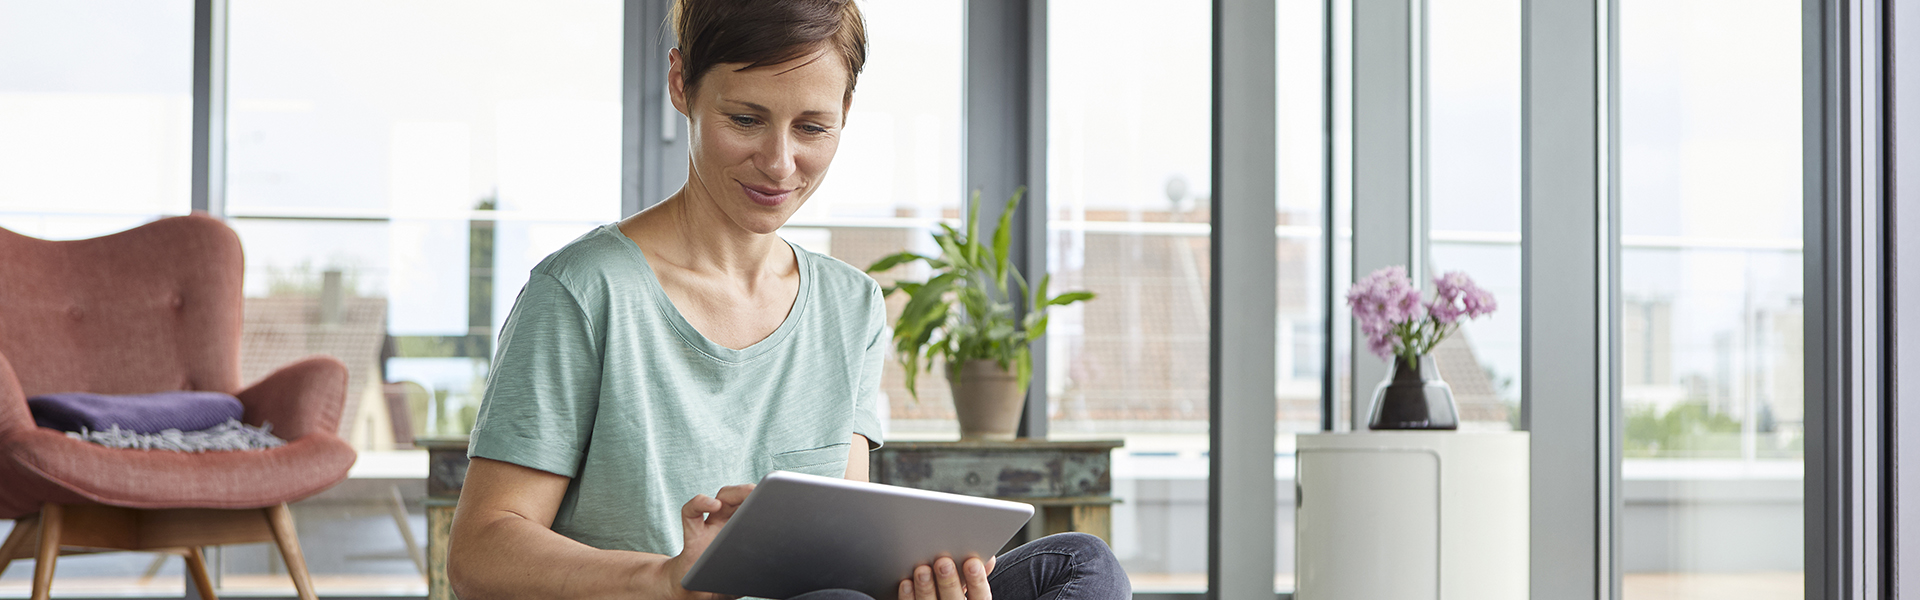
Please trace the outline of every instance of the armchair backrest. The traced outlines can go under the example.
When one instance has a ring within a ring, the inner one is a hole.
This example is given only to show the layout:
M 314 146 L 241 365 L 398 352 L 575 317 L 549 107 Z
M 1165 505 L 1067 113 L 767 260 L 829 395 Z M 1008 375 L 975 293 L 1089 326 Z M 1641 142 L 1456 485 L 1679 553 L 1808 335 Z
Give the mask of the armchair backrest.
M 0 349 L 26 397 L 51 392 L 142 393 L 175 390 L 200 390 L 233 393 L 239 391 L 239 352 L 243 314 L 243 254 L 236 233 L 217 219 L 199 215 L 167 218 L 103 237 L 69 241 L 46 241 L 0 229 Z

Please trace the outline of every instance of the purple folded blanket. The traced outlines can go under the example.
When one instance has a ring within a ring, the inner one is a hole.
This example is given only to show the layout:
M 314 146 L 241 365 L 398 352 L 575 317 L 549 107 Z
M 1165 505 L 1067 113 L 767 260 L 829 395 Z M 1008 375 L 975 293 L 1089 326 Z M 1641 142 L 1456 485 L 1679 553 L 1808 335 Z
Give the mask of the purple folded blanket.
M 166 430 L 195 431 L 211 428 L 243 415 L 243 407 L 236 397 L 224 393 L 197 391 L 172 391 L 149 394 L 131 395 L 115 395 L 75 392 L 40 395 L 28 399 L 29 410 L 38 426 L 71 432 L 108 430 L 117 425 L 122 430 L 140 433 L 156 433 Z

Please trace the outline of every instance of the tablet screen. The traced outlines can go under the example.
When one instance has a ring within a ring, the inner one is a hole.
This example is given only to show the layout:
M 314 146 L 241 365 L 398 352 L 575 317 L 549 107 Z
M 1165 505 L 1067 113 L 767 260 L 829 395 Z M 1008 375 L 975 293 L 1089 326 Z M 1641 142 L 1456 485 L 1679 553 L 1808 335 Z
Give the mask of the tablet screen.
M 763 478 L 683 579 L 682 586 L 691 590 L 765 598 L 784 598 L 822 589 L 844 588 L 859 591 L 879 599 L 895 598 L 899 581 L 909 578 L 914 568 L 942 556 L 990 558 L 1031 519 L 1033 507 L 1027 504 L 778 471 Z

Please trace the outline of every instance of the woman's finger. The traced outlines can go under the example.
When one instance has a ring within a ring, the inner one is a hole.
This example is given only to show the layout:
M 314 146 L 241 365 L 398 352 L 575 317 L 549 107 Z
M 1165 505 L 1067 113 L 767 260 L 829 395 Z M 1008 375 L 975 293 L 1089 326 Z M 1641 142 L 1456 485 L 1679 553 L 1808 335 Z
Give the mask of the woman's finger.
M 683 505 L 682 512 L 683 520 L 694 522 L 702 521 L 705 514 L 719 509 L 721 502 L 702 494 L 696 496 Z
M 742 484 L 722 487 L 715 496 L 717 500 L 730 506 L 736 506 L 742 503 L 755 487 L 755 484 Z
M 913 577 L 915 594 L 915 600 L 938 600 L 932 568 L 926 565 L 920 565 L 915 568 Z
M 988 576 L 989 569 L 983 561 L 976 557 L 967 559 L 963 566 L 964 578 L 968 600 L 991 600 L 992 593 L 989 585 Z
M 939 600 L 968 600 L 957 566 L 950 557 L 941 557 L 935 560 L 933 567 Z
M 898 594 L 899 600 L 916 600 L 914 593 L 914 581 L 910 578 L 901 580 L 898 589 Z

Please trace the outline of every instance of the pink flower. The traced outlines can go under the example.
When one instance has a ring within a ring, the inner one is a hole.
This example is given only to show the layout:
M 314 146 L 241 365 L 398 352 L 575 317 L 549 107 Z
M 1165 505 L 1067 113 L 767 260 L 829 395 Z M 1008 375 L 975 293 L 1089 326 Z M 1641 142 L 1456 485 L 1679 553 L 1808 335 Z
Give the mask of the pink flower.
M 1431 350 L 1462 320 L 1477 318 L 1491 313 L 1498 307 L 1494 295 L 1478 287 L 1464 272 L 1449 272 L 1434 279 L 1434 296 L 1423 303 L 1419 289 L 1413 287 L 1404 267 L 1395 266 L 1380 269 L 1354 283 L 1345 297 L 1369 351 L 1387 360 L 1396 354 L 1412 358 Z
M 1493 313 L 1497 308 L 1497 301 L 1491 293 L 1476 287 L 1466 293 L 1463 299 L 1463 303 L 1467 314 L 1471 319 Z
M 1434 322 L 1443 325 L 1454 325 L 1466 312 L 1461 308 L 1452 299 L 1437 295 L 1426 306 L 1427 312 L 1432 318 Z

